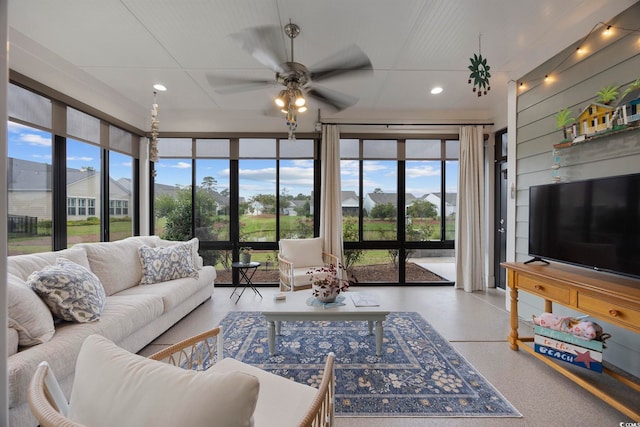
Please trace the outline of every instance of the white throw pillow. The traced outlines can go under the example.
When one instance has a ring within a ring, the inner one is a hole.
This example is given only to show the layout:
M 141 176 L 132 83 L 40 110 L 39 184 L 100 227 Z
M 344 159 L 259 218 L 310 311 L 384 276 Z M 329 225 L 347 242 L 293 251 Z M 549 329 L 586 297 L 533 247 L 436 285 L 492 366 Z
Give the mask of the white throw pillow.
M 55 266 L 48 266 L 39 271 L 32 273 L 27 280 L 27 284 L 39 295 L 56 317 L 66 321 L 81 323 L 98 321 L 106 303 L 105 291 L 98 277 L 87 269 L 73 262 L 63 258 L 58 258 Z
M 144 426 L 165 427 L 186 426 L 193 427 L 206 426 L 245 427 L 253 425 L 253 415 L 258 397 L 260 384 L 255 376 L 238 372 L 232 372 L 223 374 L 205 371 L 201 372 L 184 369 L 129 353 L 100 335 L 91 335 L 83 343 L 77 361 L 68 417 L 76 422 L 93 427 L 137 427 Z
M 18 333 L 18 342 L 20 346 L 31 346 L 47 342 L 52 338 L 55 332 L 53 317 L 51 312 L 46 305 L 31 288 L 20 279 L 12 274 L 8 274 L 7 278 L 8 316 L 8 327 L 15 329 Z
M 324 266 L 322 254 L 323 248 L 323 239 L 319 237 L 315 238 L 303 239 L 281 239 L 279 242 L 280 252 L 288 261 L 292 262 L 295 268 Z
M 192 259 L 191 247 L 186 244 L 181 244 L 164 247 L 152 248 L 147 246 L 143 246 L 138 249 L 143 274 L 140 284 L 144 285 L 163 282 L 176 279 L 190 277 L 195 278 L 199 277 L 197 270 L 194 267 Z

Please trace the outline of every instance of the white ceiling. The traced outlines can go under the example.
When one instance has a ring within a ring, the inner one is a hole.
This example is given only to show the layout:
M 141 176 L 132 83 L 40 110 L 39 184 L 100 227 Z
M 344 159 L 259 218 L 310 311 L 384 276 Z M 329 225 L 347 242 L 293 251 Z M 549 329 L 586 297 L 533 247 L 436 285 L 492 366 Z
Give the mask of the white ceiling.
M 497 126 L 506 126 L 507 85 L 585 35 L 599 22 L 605 22 L 636 2 L 631 0 L 297 0 L 9 0 L 10 68 L 141 129 L 149 128 L 154 83 L 163 83 L 169 90 L 158 95 L 160 132 L 268 132 L 285 130 L 284 118 L 262 113 L 280 89 L 275 86 L 248 92 L 225 95 L 215 92 L 206 79 L 207 73 L 270 79 L 274 73 L 252 58 L 229 35 L 260 25 L 284 26 L 290 19 L 301 27 L 301 33 L 295 40 L 295 60 L 309 67 L 354 42 L 370 57 L 374 71 L 372 76 L 322 81 L 322 86 L 360 98 L 357 104 L 339 113 L 321 110 L 323 121 L 401 123 L 495 122 Z M 491 91 L 478 99 L 467 82 L 469 58 L 478 52 L 481 33 L 481 52 L 491 67 Z M 299 131 L 313 131 L 319 105 L 310 104 L 310 110 L 299 118 Z M 433 85 L 443 86 L 445 92 L 436 96 L 428 94 Z M 283 49 L 290 47 L 283 34 Z

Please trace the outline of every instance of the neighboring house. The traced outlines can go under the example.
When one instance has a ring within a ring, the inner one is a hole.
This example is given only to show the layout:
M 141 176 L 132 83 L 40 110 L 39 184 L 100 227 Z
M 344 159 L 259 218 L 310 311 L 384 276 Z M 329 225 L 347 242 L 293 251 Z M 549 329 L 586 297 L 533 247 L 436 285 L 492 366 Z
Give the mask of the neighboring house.
M 457 193 L 445 193 L 445 216 L 449 216 L 456 213 Z M 420 198 L 431 203 L 435 206 L 437 211 L 440 213 L 441 211 L 442 193 L 438 192 L 433 193 L 427 193 Z
M 390 204 L 397 208 L 397 200 L 398 198 L 397 193 L 368 193 L 365 197 L 363 201 L 363 209 L 368 215 L 376 205 Z M 405 198 L 405 207 L 411 205 L 414 200 L 416 200 L 415 196 L 410 193 L 406 193 Z
M 341 196 L 342 216 L 358 216 L 359 210 L 359 197 L 355 191 L 341 191 Z M 314 204 L 313 206 L 314 196 L 312 191 L 310 202 L 310 214 L 313 215 L 314 211 Z
M 343 202 L 341 203 L 342 209 L 342 216 L 358 216 L 359 212 L 359 199 L 357 193 L 354 191 L 342 191 L 341 197 Z
M 297 213 L 296 208 L 298 208 L 298 204 L 294 203 L 297 201 L 292 200 L 287 203 L 287 205 L 282 207 L 281 209 L 281 213 L 282 215 L 291 216 L 297 216 Z
M 253 201 L 249 203 L 248 208 L 246 214 L 247 215 L 255 216 L 262 215 L 264 210 L 264 206 L 259 202 L 257 201 Z
M 8 158 L 8 202 L 9 214 L 13 215 L 34 217 L 40 220 L 50 220 L 52 216 L 52 203 L 51 199 L 52 187 L 52 165 L 20 159 Z M 80 220 L 99 215 L 101 210 L 100 189 L 100 173 L 92 170 L 67 168 L 67 220 Z M 130 180 L 116 180 L 109 178 L 109 216 L 124 217 L 131 215 L 132 195 Z

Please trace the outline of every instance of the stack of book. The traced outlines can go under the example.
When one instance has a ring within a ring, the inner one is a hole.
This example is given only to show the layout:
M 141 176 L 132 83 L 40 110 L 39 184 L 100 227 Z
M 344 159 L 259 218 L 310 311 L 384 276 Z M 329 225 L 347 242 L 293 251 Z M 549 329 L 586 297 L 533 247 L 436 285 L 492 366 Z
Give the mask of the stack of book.
M 602 373 L 602 358 L 603 342 L 595 340 L 586 340 L 564 332 L 551 329 L 540 326 L 535 326 L 534 331 L 534 341 L 535 351 L 546 356 L 597 372 Z

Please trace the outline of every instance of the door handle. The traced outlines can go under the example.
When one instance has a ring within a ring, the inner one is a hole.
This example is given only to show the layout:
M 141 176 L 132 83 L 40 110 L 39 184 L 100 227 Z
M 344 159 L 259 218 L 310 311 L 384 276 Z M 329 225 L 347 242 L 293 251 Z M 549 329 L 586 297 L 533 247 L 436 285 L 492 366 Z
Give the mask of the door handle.
M 504 233 L 505 231 L 506 230 L 502 227 L 497 230 L 497 231 L 501 233 Z

